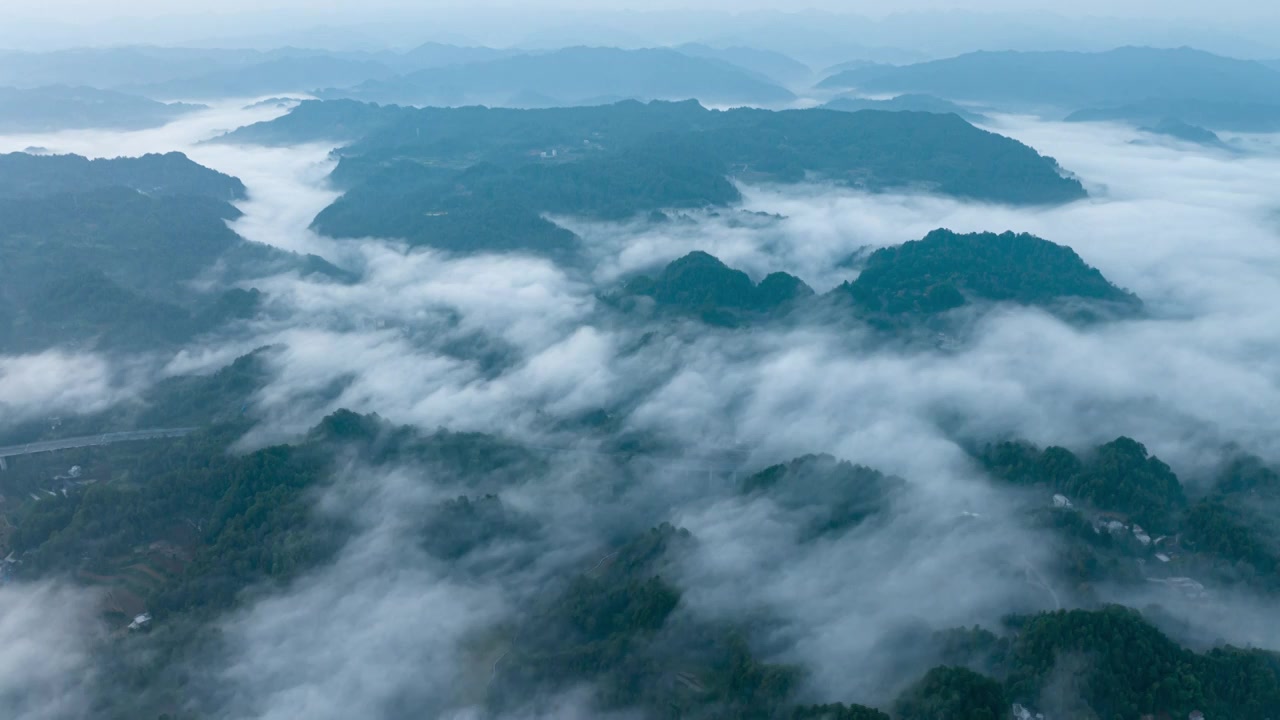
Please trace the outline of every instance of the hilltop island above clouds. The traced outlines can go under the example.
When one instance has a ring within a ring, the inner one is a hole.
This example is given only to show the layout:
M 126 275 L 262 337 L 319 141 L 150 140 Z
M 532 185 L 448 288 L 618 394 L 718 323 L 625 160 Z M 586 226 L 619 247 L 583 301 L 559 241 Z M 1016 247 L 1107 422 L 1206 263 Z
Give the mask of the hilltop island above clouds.
M 1261 110 L 1280 75 L 1265 65 L 1188 50 L 986 53 L 899 67 L 853 62 L 829 77 L 778 51 L 727 43 L 675 43 L 656 49 L 423 46 L 336 51 L 125 48 L 14 54 L 12 124 L 0 141 L 0 666 L 0 714 L 16 718 L 726 718 L 864 720 L 1196 717 L 1265 720 L 1279 716 L 1280 454 L 1276 433 L 1280 229 L 1272 183 L 1280 164 Z M 20 98 L 53 83 L 82 83 L 176 111 L 160 120 L 123 124 L 87 91 L 59 110 Z

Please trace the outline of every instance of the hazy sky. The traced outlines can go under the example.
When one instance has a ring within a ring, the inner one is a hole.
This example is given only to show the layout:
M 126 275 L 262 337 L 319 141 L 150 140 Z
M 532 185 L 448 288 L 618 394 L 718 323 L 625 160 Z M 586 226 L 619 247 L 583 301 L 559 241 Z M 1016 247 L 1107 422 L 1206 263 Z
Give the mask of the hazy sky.
M 0 0 L 0 48 L 33 50 L 91 45 L 152 44 L 271 48 L 285 45 L 363 50 L 414 46 L 424 41 L 527 47 L 556 47 L 579 44 L 634 47 L 699 42 L 721 45 L 751 45 L 802 57 L 815 47 L 836 45 L 909 49 L 919 57 L 869 58 L 898 62 L 946 56 L 977 49 L 1017 49 L 1104 50 L 1120 45 L 1191 46 L 1240 57 L 1269 58 L 1280 56 L 1280 4 L 1263 0 L 1121 0 L 898 0 L 890 4 L 879 0 L 610 0 L 467 0 L 241 0 Z M 845 52 L 802 58 L 811 63 L 840 62 L 854 56 Z M 761 11 L 791 13 L 785 21 Z M 927 19 L 903 14 L 931 12 Z
M 1048 11 L 1070 15 L 1095 14 L 1111 16 L 1151 15 L 1172 19 L 1210 16 L 1225 21 L 1280 14 L 1273 3 L 1262 0 L 1221 0 L 1208 4 L 1195 0 L 1077 0 L 901 0 L 891 3 L 869 0 L 808 0 L 799 4 L 777 0 L 656 0 L 612 2 L 590 2 L 586 0 L 528 0 L 518 3 L 501 0 L 471 0 L 466 7 L 497 7 L 589 10 L 598 12 L 613 9 L 653 9 L 731 11 L 776 9 L 791 11 L 802 8 L 873 15 L 920 10 L 962 10 L 982 12 L 1011 12 Z M 272 11 L 303 11 L 313 15 L 406 11 L 416 14 L 426 11 L 456 9 L 459 5 L 451 0 L 181 0 L 113 0 L 4 0 L 0 14 L 56 21 L 72 21 L 129 16 L 186 15 L 208 12 L 221 14 Z

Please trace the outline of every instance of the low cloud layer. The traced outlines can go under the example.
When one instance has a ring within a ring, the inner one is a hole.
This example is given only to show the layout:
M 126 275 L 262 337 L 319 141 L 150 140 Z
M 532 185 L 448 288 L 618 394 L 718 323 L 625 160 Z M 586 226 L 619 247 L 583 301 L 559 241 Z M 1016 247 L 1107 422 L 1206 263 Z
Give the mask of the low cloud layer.
M 16 720 L 59 720 L 88 717 L 91 701 L 90 688 L 96 673 L 91 660 L 91 648 L 103 635 L 96 618 L 94 596 L 90 592 L 54 584 L 9 584 L 0 585 L 0 707 L 4 708 L 6 717 Z
M 341 406 L 420 426 L 488 431 L 555 446 L 563 423 L 598 407 L 626 415 L 625 428 L 680 439 L 694 452 L 736 446 L 749 449 L 748 470 L 810 452 L 826 452 L 905 477 L 910 498 L 881 523 L 817 543 L 797 540 L 793 519 L 766 499 L 742 499 L 724 477 L 693 499 L 683 479 L 657 474 L 599 505 L 569 462 L 503 497 L 558 531 L 545 545 L 549 566 L 569 569 L 607 542 L 609 520 L 629 511 L 636 524 L 670 521 L 697 536 L 699 548 L 680 568 L 686 613 L 711 617 L 770 617 L 772 659 L 797 662 L 813 671 L 807 691 L 815 700 L 882 700 L 894 689 L 856 671 L 879 664 L 885 635 L 922 619 L 935 627 L 995 622 L 1004 612 L 1053 608 L 1064 601 L 1044 578 L 1054 547 L 1049 536 L 1017 522 L 1025 503 L 1045 502 L 994 489 L 975 468 L 959 441 L 1013 436 L 1079 448 L 1127 434 L 1146 444 L 1195 486 L 1228 442 L 1279 460 L 1273 408 L 1280 407 L 1280 328 L 1273 320 L 1280 292 L 1280 222 L 1272 192 L 1280 155 L 1231 156 L 1201 149 L 1131 144 L 1134 132 L 1112 126 L 1055 124 L 1004 116 L 997 127 L 1057 158 L 1089 186 L 1092 199 L 1057 208 L 1019 209 L 912 195 L 872 195 L 822 186 L 744 187 L 743 211 L 692 214 L 668 224 L 602 224 L 559 218 L 585 239 L 586 269 L 521 255 L 456 257 L 383 239 L 333 241 L 306 230 L 310 217 L 335 196 L 324 181 L 327 148 L 193 148 L 193 158 L 245 179 L 251 195 L 235 228 L 249 239 L 324 256 L 362 275 L 353 285 L 283 274 L 252 283 L 267 294 L 266 313 L 232 345 L 187 347 L 169 364 L 169 372 L 210 371 L 241 353 L 266 344 L 273 380 L 251 403 L 259 425 L 246 444 L 287 439 Z M 484 680 L 474 633 L 508 616 L 544 569 L 468 583 L 451 577 L 405 539 L 407 517 L 443 492 L 402 472 L 351 471 L 362 502 L 335 505 L 361 528 L 333 564 L 225 619 L 226 654 L 212 671 L 226 691 L 212 702 L 224 717 L 343 717 L 372 711 L 388 718 L 410 705 L 470 717 L 464 689 Z M 823 292 L 856 275 L 859 252 L 920 238 L 938 226 L 960 231 L 1026 231 L 1067 246 L 1147 302 L 1149 316 L 1084 329 L 1032 309 L 996 308 L 940 349 L 885 347 L 848 325 L 731 331 L 673 322 L 659 328 L 617 318 L 596 297 L 632 273 L 654 269 L 694 249 L 707 250 L 758 279 L 775 270 L 791 271 Z M 0 402 L 7 412 L 46 413 L 50 407 L 97 408 L 122 399 L 117 367 L 128 360 L 53 353 L 0 360 Z M 1269 638 L 1250 622 L 1209 615 L 1197 632 L 1242 643 Z M 200 133 L 193 129 L 120 137 L 119 148 L 183 147 Z M 594 716 L 582 696 L 556 698 L 546 717 Z M 48 145 L 101 154 L 109 137 Z M 1247 596 L 1231 607 L 1262 607 Z
M 118 363 L 99 355 L 50 350 L 41 353 L 0 357 L 0 426 L 36 419 L 96 412 L 134 397 L 143 384 L 142 378 L 128 371 L 129 363 Z

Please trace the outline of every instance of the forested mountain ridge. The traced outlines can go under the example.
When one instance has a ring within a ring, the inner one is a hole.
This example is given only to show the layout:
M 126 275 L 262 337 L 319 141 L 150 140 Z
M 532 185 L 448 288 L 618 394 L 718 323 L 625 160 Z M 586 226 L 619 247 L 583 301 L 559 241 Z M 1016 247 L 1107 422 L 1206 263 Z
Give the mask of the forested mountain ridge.
M 1062 176 L 1056 162 L 1015 141 L 975 128 L 958 117 L 925 113 L 737 110 L 712 112 L 695 103 L 627 102 L 602 107 L 523 110 L 482 108 L 424 109 L 310 102 L 278 120 L 236 131 L 223 141 L 282 141 L 323 137 L 360 137 L 338 151 L 341 159 L 331 178 L 348 192 L 316 218 L 315 229 L 335 237 L 387 236 L 454 250 L 514 249 L 562 252 L 572 241 L 545 224 L 542 213 L 620 219 L 655 210 L 730 205 L 740 197 L 730 180 L 785 183 L 824 181 L 874 191 L 913 189 L 970 199 L 1025 205 L 1064 203 L 1086 196 L 1080 182 Z
M 831 304 L 853 310 L 848 316 L 895 328 L 900 322 L 926 320 L 969 305 L 1006 303 L 1041 308 L 1073 320 L 1087 321 L 1138 314 L 1143 305 L 1136 296 L 1117 288 L 1069 248 L 1026 234 L 976 233 L 964 235 L 939 229 L 918 240 L 873 251 L 856 279 L 846 282 L 820 297 L 800 279 L 779 271 L 768 275 L 757 285 L 743 272 L 732 269 L 705 252 L 695 252 L 669 263 L 658 275 L 633 277 L 607 299 L 619 309 L 637 310 L 636 298 L 646 298 L 658 312 L 693 317 L 712 325 L 739 326 Z
M 672 262 L 656 277 L 639 276 L 628 281 L 613 301 L 626 308 L 628 298 L 643 297 L 649 299 L 659 312 L 693 316 L 713 325 L 734 326 L 782 313 L 814 295 L 814 291 L 802 281 L 786 273 L 771 273 L 757 285 L 743 272 L 729 268 L 716 258 L 704 252 L 696 251 Z
M 920 240 L 874 251 L 856 280 L 841 287 L 859 306 L 871 312 L 893 315 L 903 313 L 933 314 L 960 307 L 972 299 L 1048 307 L 1077 300 L 1107 306 L 1124 314 L 1141 308 L 1141 300 L 1109 283 L 1098 270 L 1084 263 L 1072 249 L 1026 234 L 979 233 L 962 235 L 940 228 Z
M 128 187 L 104 186 L 83 192 L 0 200 L 0 261 L 8 276 L 0 291 L 0 347 L 9 352 L 30 352 L 71 342 L 86 348 L 145 350 L 180 342 L 232 320 L 252 316 L 259 301 L 255 294 L 232 289 L 236 281 L 290 269 L 344 280 L 346 275 L 319 257 L 305 257 L 244 240 L 226 225 L 240 213 L 225 201 L 194 195 L 148 195 Z M 194 290 L 191 283 L 206 272 L 214 283 L 209 291 Z M 239 187 L 239 181 L 215 174 L 212 178 L 220 190 Z M 84 179 L 75 175 L 51 178 L 51 184 Z M 174 160 L 184 172 L 189 162 L 180 156 Z M 168 163 L 161 156 L 154 156 L 162 171 Z M 87 162 L 71 162 L 70 168 L 85 167 Z M 143 182 L 163 180 L 164 173 Z
M 244 199 L 246 194 L 245 186 L 239 179 L 197 164 L 181 152 L 131 157 L 90 159 L 77 155 L 35 155 L 24 153 L 0 154 L 0 198 L 32 198 L 65 193 L 81 193 L 101 188 L 116 187 L 127 188 L 150 195 L 178 195 L 201 196 L 227 202 Z
M 242 142 L 315 139 L 352 129 L 363 137 L 340 150 L 342 163 L 334 178 L 347 186 L 400 158 L 446 169 L 486 162 L 504 165 L 529 162 L 531 156 L 565 164 L 587 159 L 647 153 L 663 166 L 678 169 L 697 163 L 746 178 L 795 183 L 809 175 L 875 190 L 916 186 L 959 197 L 1017 204 L 1059 203 L 1086 196 L 1079 182 L 1061 176 L 1056 163 L 1017 141 L 977 129 L 957 118 L 921 113 L 737 110 L 713 112 L 695 103 L 625 102 L 602 107 L 523 110 L 493 108 L 411 109 L 305 102 L 282 119 L 243 128 L 224 140 Z M 681 160 L 682 153 L 692 153 L 692 160 Z

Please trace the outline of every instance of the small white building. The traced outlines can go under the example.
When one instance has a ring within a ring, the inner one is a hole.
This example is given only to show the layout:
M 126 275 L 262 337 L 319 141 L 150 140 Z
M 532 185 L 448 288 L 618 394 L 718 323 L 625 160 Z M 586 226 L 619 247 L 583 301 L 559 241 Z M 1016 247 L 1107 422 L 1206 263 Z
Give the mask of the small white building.
M 147 625 L 152 619 L 150 613 L 143 613 L 136 616 L 127 628 L 130 630 L 137 630 Z
M 1132 531 L 1134 536 L 1139 542 L 1145 546 L 1151 545 L 1152 539 L 1139 525 L 1135 524 L 1132 527 Z
M 1053 497 L 1053 504 L 1055 508 L 1068 509 L 1074 508 L 1071 502 L 1065 495 L 1059 494 L 1055 494 Z

